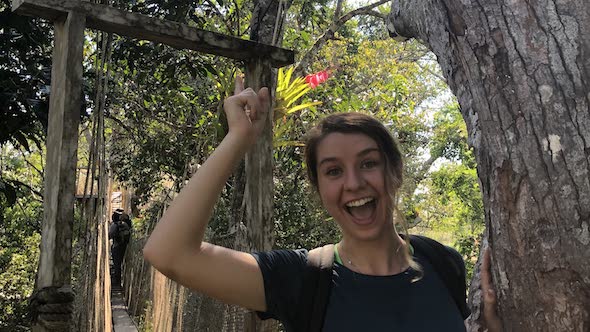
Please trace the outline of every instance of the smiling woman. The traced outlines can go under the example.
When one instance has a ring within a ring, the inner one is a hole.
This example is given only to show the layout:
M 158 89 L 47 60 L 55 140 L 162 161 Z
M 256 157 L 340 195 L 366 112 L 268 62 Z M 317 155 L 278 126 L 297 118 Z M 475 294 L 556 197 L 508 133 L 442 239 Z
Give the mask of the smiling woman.
M 224 106 L 230 131 L 215 151 L 178 195 L 155 228 L 144 248 L 144 257 L 158 270 L 181 284 L 225 302 L 256 310 L 262 319 L 273 318 L 281 320 L 287 331 L 466 331 L 462 321 L 470 314 L 465 303 L 464 262 L 457 252 L 429 239 L 433 249 L 428 250 L 417 242 L 404 240 L 396 231 L 393 221 L 396 208 L 396 194 L 402 183 L 402 164 L 401 154 L 391 134 L 380 122 L 369 116 L 357 113 L 342 113 L 328 116 L 309 134 L 305 153 L 310 181 L 318 192 L 324 207 L 339 225 L 342 232 L 342 240 L 323 254 L 322 275 L 314 266 L 316 250 L 275 250 L 267 252 L 245 253 L 203 242 L 203 236 L 214 206 L 235 165 L 256 141 L 263 127 L 270 103 L 268 90 L 264 88 L 257 92 L 245 88 L 238 77 L 234 96 L 225 100 Z M 320 293 L 320 279 L 328 282 Z M 321 314 L 311 317 L 307 314 L 311 310 Z
M 318 192 L 325 208 L 340 226 L 343 236 L 338 246 L 341 255 L 347 256 L 348 260 L 358 262 L 355 268 L 358 272 L 375 275 L 389 275 L 398 273 L 410 266 L 417 268 L 409 254 L 409 250 L 398 250 L 406 244 L 397 234 L 393 221 L 396 194 L 402 182 L 402 163 L 401 154 L 391 134 L 380 122 L 369 116 L 358 113 L 341 113 L 326 117 L 320 124 L 309 133 L 305 153 L 308 175 L 312 184 Z

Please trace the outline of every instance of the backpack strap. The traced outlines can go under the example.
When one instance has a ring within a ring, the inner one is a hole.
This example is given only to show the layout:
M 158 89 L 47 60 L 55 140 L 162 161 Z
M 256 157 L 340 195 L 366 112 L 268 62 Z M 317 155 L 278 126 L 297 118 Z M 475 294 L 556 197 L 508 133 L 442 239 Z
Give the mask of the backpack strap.
M 430 238 L 418 235 L 410 235 L 410 243 L 416 250 L 425 256 L 427 260 L 431 263 L 445 285 L 455 302 L 462 315 L 463 319 L 467 319 L 471 312 L 466 303 L 466 272 L 464 263 L 462 257 L 452 250 L 447 249 L 444 245 Z
M 330 293 L 334 258 L 334 244 L 329 244 L 309 251 L 307 261 L 303 284 L 303 295 L 298 317 L 299 331 L 304 332 L 320 332 L 323 326 L 324 318 Z

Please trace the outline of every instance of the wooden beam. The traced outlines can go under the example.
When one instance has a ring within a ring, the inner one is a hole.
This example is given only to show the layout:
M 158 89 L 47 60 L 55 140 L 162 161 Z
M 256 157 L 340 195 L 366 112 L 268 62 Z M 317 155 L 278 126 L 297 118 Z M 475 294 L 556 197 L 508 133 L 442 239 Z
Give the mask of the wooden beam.
M 210 54 L 218 55 L 238 60 L 247 61 L 258 58 L 268 58 L 273 67 L 280 67 L 294 63 L 294 52 L 289 50 L 204 30 L 199 29 L 175 22 L 155 18 L 140 14 L 117 9 L 109 6 L 82 1 L 72 0 L 13 0 L 12 10 L 19 14 L 39 17 L 54 21 L 72 11 L 81 13 L 86 16 L 87 27 L 144 40 L 159 42 L 180 49 L 189 49 Z
M 78 130 L 82 98 L 82 69 L 84 34 L 84 16 L 72 12 L 65 21 L 55 21 L 55 36 L 53 58 L 47 139 L 47 157 L 45 173 L 44 216 L 39 274 L 37 282 L 37 288 L 68 284 L 70 283 L 70 262 L 73 215 L 75 195 L 75 182 L 78 140 Z
M 55 31 L 47 139 L 47 156 L 44 185 L 45 189 L 41 247 L 36 289 L 42 291 L 49 288 L 70 289 L 71 281 L 72 228 L 74 216 L 75 182 L 80 112 L 82 100 L 82 69 L 85 17 L 75 12 L 71 12 L 63 18 L 54 22 Z M 60 307 L 54 311 L 41 311 L 34 319 L 33 331 L 69 331 L 71 326 L 71 312 L 62 311 L 69 307 L 58 298 L 50 296 L 51 292 L 45 292 L 47 298 L 43 301 Z

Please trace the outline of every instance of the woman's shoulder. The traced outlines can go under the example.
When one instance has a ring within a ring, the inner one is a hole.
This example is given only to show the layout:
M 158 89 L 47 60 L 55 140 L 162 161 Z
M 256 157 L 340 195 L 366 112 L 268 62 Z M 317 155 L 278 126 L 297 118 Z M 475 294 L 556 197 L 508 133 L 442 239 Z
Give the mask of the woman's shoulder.
M 308 250 L 304 249 L 278 249 L 276 250 L 253 252 L 252 254 L 257 261 L 261 269 L 291 268 L 298 270 L 305 266 L 307 263 Z

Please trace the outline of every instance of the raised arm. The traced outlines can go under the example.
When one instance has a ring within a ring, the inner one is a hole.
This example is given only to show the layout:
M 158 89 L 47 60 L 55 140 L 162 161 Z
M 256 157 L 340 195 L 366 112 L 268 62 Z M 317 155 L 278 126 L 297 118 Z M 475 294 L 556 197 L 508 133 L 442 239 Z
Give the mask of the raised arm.
M 209 158 L 198 170 L 174 200 L 154 229 L 143 250 L 144 258 L 163 274 L 185 286 L 218 299 L 226 303 L 236 304 L 251 309 L 262 311 L 266 310 L 264 290 L 262 275 L 257 263 L 252 255 L 203 242 L 203 236 L 214 207 L 226 182 L 237 164 L 256 140 L 263 128 L 270 106 L 270 98 L 268 88 L 263 88 L 257 93 L 249 88 L 244 90 L 242 79 L 237 77 L 234 96 L 225 99 L 224 106 L 230 131 Z

